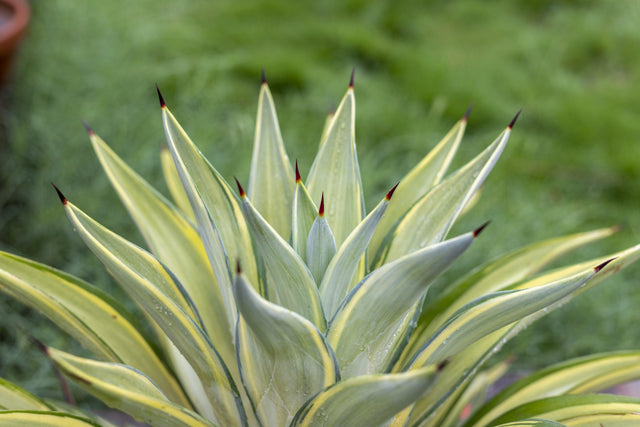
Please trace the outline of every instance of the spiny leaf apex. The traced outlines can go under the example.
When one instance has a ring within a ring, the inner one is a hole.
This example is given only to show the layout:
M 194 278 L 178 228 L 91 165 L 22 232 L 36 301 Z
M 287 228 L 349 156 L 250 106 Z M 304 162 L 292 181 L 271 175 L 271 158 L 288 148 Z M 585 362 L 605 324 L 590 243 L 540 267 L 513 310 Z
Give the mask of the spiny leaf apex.
M 389 200 L 390 200 L 399 184 L 398 182 L 386 195 L 386 199 Z
M 468 119 L 472 110 L 474 105 L 473 102 L 468 106 L 468 107 L 464 114 L 462 118 L 463 121 L 468 121 Z
M 84 120 L 82 120 L 84 126 L 89 135 L 92 136 L 96 134 L 94 132 L 91 128 L 88 123 Z
M 353 67 L 352 72 L 350 78 L 349 88 L 352 89 L 354 88 L 354 83 L 355 67 Z
M 236 272 L 239 276 L 242 273 L 241 264 L 239 259 L 237 259 L 236 262 Z
M 51 184 L 56 191 L 59 198 L 62 204 L 65 205 L 67 204 L 67 200 L 63 194 L 56 185 L 52 182 Z
M 595 273 L 597 273 L 600 271 L 607 265 L 611 262 L 615 260 L 617 258 L 613 258 L 606 261 L 595 267 L 594 268 Z
M 246 194 L 240 183 L 236 177 L 234 177 L 234 179 L 237 185 L 240 196 L 242 198 L 246 196 Z
M 473 236 L 474 238 L 478 236 L 489 224 L 492 221 L 488 221 L 481 226 L 475 230 L 473 232 Z
M 157 83 L 156 84 L 157 93 L 158 95 L 159 101 L 161 108 L 166 108 L 166 104 L 161 93 Z
M 509 129 L 512 129 L 515 123 L 522 111 L 522 109 L 520 109 L 516 114 L 508 126 Z
M 301 177 L 298 166 L 298 162 L 296 158 L 295 165 L 295 169 L 296 183 L 302 182 L 301 181 Z
M 30 340 L 36 345 L 41 352 L 48 356 L 49 355 L 48 351 L 48 347 L 39 340 L 33 336 L 31 335 L 29 335 Z
M 268 83 L 267 82 L 267 81 L 265 69 L 263 66 L 261 69 L 261 82 L 263 85 Z
M 318 215 L 321 217 L 325 216 L 324 215 L 325 208 L 324 205 L 324 193 L 322 193 L 321 200 L 320 204 L 319 211 Z
M 450 362 L 449 359 L 445 359 L 439 363 L 436 367 L 436 371 L 439 372 L 441 372 L 449 363 Z

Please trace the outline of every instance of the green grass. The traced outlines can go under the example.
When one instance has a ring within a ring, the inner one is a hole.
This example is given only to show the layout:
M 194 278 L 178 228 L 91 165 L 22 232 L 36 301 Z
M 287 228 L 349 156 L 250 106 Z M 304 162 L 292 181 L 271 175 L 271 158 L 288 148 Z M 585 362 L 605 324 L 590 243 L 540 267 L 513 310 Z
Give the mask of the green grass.
M 495 138 L 520 108 L 524 108 L 507 149 L 487 181 L 479 204 L 457 224 L 454 232 L 470 229 L 491 218 L 493 224 L 453 271 L 461 273 L 476 264 L 535 240 L 617 224 L 625 228 L 617 235 L 580 252 L 573 261 L 612 252 L 640 242 L 640 120 L 636 119 L 640 96 L 639 9 L 637 2 L 466 1 L 429 3 L 344 1 L 303 3 L 270 1 L 86 2 L 33 2 L 33 22 L 11 85 L 4 91 L 1 120 L 5 130 L 0 158 L 0 248 L 67 270 L 118 295 L 122 294 L 72 230 L 49 183 L 54 181 L 70 200 L 109 227 L 138 243 L 142 241 L 95 159 L 80 120 L 84 119 L 134 168 L 166 194 L 157 153 L 165 142 L 153 83 L 158 83 L 171 110 L 224 176 L 247 182 L 260 71 L 264 65 L 278 109 L 280 122 L 290 158 L 299 160 L 304 177 L 312 162 L 325 115 L 344 93 L 352 67 L 356 68 L 357 140 L 367 204 L 369 208 L 438 141 L 472 101 L 475 105 L 466 136 L 454 165 L 461 165 Z M 636 267 L 584 295 L 526 330 L 507 350 L 518 354 L 521 365 L 540 366 L 560 359 L 599 350 L 640 347 L 636 331 L 640 296 L 635 290 L 640 269 Z M 36 380 L 51 377 L 44 360 L 24 337 L 29 333 L 52 345 L 70 348 L 72 344 L 42 318 L 1 296 L 0 375 L 33 389 L 55 390 L 55 384 Z

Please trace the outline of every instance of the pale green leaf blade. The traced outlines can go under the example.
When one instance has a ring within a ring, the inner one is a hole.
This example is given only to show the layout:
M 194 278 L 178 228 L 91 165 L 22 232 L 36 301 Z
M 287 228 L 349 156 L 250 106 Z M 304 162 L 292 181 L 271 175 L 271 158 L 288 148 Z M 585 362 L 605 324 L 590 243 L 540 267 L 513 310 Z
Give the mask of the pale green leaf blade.
M 233 345 L 233 331 L 236 323 L 229 319 L 216 278 L 210 266 L 206 252 L 196 228 L 145 181 L 130 168 L 94 133 L 90 131 L 91 141 L 95 151 L 104 169 L 121 199 L 140 230 L 154 256 L 174 273 L 190 297 L 202 321 L 203 328 L 216 346 L 227 366 L 235 366 L 235 349 Z
M 67 201 L 64 208 L 70 220 L 86 244 L 130 295 L 156 323 L 190 363 L 204 386 L 204 390 L 216 413 L 216 420 L 223 425 L 236 425 L 244 419 L 244 411 L 234 383 L 230 376 L 226 366 L 198 323 L 185 310 L 191 305 L 185 292 L 172 274 L 150 254 L 103 227 Z M 184 302 L 180 302 L 180 293 Z
M 26 411 L 0 411 L 0 427 L 14 427 L 18 426 L 41 427 L 102 427 L 90 419 L 62 412 L 40 411 Z
M 621 352 L 592 355 L 574 359 L 554 365 L 523 378 L 508 386 L 477 410 L 468 421 L 467 425 L 484 425 L 501 414 L 522 404 L 543 398 L 565 394 L 590 393 L 603 390 L 616 384 L 633 380 L 640 378 L 640 352 Z
M 434 360 L 442 360 L 461 351 L 482 337 L 524 318 L 531 314 L 543 309 L 570 295 L 581 287 L 602 268 L 598 266 L 561 280 L 532 288 L 516 291 L 507 291 L 497 292 L 477 299 L 461 309 L 441 328 L 436 332 L 432 338 L 414 358 L 409 365 L 414 367 L 432 364 Z
M 297 414 L 291 425 L 296 426 L 360 426 L 364 427 L 382 425 L 425 393 L 437 378 L 438 368 L 433 365 L 416 370 L 399 374 L 388 374 L 364 375 L 344 380 L 323 391 L 306 404 Z
M 393 188 L 387 195 L 352 232 L 343 243 L 327 268 L 319 287 L 323 305 L 328 317 L 332 317 L 340 304 L 350 291 L 363 277 L 355 274 L 358 269 L 359 261 L 363 256 L 374 233 L 379 223 L 384 216 L 390 203 L 390 198 L 394 191 Z
M 340 246 L 353 229 L 362 221 L 365 213 L 361 180 L 360 175 L 355 142 L 355 98 L 352 86 L 343 98 L 327 131 L 326 138 L 321 144 L 309 174 L 306 184 L 314 202 L 319 203 L 322 193 L 329 208 L 326 213 L 326 217 L 336 240 L 336 245 Z
M 404 367 L 411 357 L 422 347 L 438 328 L 460 308 L 474 299 L 492 292 L 501 290 L 532 275 L 549 263 L 572 250 L 591 242 L 608 236 L 615 232 L 617 228 L 606 228 L 597 230 L 549 239 L 541 242 L 537 242 L 520 249 L 489 263 L 468 275 L 452 285 L 446 287 L 442 292 L 427 299 L 423 307 L 418 323 L 398 363 Z M 586 265 L 583 269 L 600 263 L 604 260 Z
M 297 161 L 296 164 L 296 184 L 293 197 L 292 218 L 292 222 L 291 245 L 295 251 L 299 254 L 302 259 L 306 259 L 306 249 L 309 233 L 317 215 L 318 209 L 311 198 L 300 177 Z
M 510 411 L 491 421 L 490 425 L 496 425 L 528 418 L 543 418 L 559 422 L 569 426 L 588 425 L 597 426 L 602 423 L 607 426 L 614 425 L 635 426 L 640 419 L 640 400 L 636 398 L 603 394 L 594 395 L 568 395 L 551 397 L 524 404 Z M 596 422 L 596 424 L 584 424 L 580 418 L 589 417 L 590 422 Z M 622 417 L 627 415 L 633 415 L 630 417 Z M 617 420 L 623 423 L 615 422 Z
M 399 345 L 404 337 L 402 327 L 407 324 L 416 304 L 427 290 L 428 286 L 468 248 L 478 233 L 472 232 L 431 246 L 401 258 L 376 270 L 364 278 L 348 295 L 330 322 L 327 333 L 328 340 L 335 352 L 344 378 L 349 378 L 353 376 L 386 371 L 396 355 Z
M 127 318 L 124 309 L 115 301 L 98 289 L 75 277 L 45 265 L 7 253 L 0 252 L 0 289 L 17 299 L 41 312 L 78 341 L 97 357 L 111 361 L 125 363 L 143 371 L 152 378 L 170 399 L 185 406 L 189 404 L 179 385 L 145 339 Z
M 251 230 L 259 252 L 262 256 L 267 274 L 267 281 L 265 289 L 267 299 L 301 315 L 309 320 L 321 330 L 325 330 L 326 322 L 323 312 L 317 287 L 311 273 L 304 262 L 288 243 L 272 228 L 253 206 L 240 186 L 241 206 L 248 225 Z
M 307 242 L 307 248 L 305 257 L 306 263 L 310 270 L 316 283 L 320 283 L 324 277 L 327 267 L 333 258 L 336 252 L 336 246 L 333 234 L 324 216 L 324 206 L 321 200 L 320 213 L 312 225 Z
M 181 181 L 171 154 L 167 147 L 163 147 L 161 151 L 161 164 L 163 175 L 171 196 L 175 204 L 185 217 L 195 224 L 196 220 L 187 195 Z
M 212 426 L 212 424 L 194 412 L 171 402 L 165 396 L 149 378 L 139 371 L 122 364 L 101 362 L 76 356 L 51 348 L 46 348 L 46 352 L 60 370 L 67 376 L 87 391 L 100 399 L 106 404 L 129 414 L 140 421 L 156 425 L 181 427 L 194 426 Z
M 555 421 L 541 419 L 537 419 L 529 419 L 510 422 L 502 424 L 496 427 L 566 427 L 565 424 L 559 423 Z
M 4 379 L 0 378 L 0 410 L 20 410 L 43 411 L 49 411 L 54 409 L 53 406 L 43 400 L 20 387 Z
M 293 170 L 285 150 L 271 93 L 266 82 L 262 83 L 259 98 L 254 143 L 248 194 L 253 204 L 265 219 L 270 223 L 283 239 L 289 241 L 291 230 L 292 198 L 295 182 Z
M 195 215 L 200 236 L 203 242 L 222 295 L 230 322 L 235 321 L 236 312 L 233 300 L 230 269 L 227 259 L 240 260 L 253 284 L 259 286 L 256 261 L 254 255 L 250 235 L 236 198 L 226 182 L 206 159 L 191 140 L 161 99 L 162 115 L 166 138 L 179 174 Z
M 389 234 L 376 254 L 373 265 L 377 266 L 396 259 L 408 253 L 442 240 L 445 236 L 464 207 L 486 178 L 500 156 L 509 138 L 512 129 L 508 128 L 498 136 L 499 137 L 481 153 L 468 163 L 432 189 L 415 203 Z
M 386 236 L 395 224 L 424 194 L 441 181 L 447 171 L 460 143 L 465 131 L 467 122 L 467 115 L 457 122 L 452 128 L 432 150 L 409 172 L 401 179 L 394 196 L 394 202 L 389 208 L 386 215 L 381 221 L 371 241 L 370 253 L 375 255 Z
M 309 399 L 339 379 L 338 366 L 332 351 L 321 332 L 308 320 L 293 312 L 265 300 L 247 283 L 244 275 L 240 274 L 235 279 L 235 291 L 237 306 L 240 313 L 237 336 L 237 346 L 238 358 L 244 385 L 251 400 L 258 419 L 265 425 L 288 425 L 298 409 Z

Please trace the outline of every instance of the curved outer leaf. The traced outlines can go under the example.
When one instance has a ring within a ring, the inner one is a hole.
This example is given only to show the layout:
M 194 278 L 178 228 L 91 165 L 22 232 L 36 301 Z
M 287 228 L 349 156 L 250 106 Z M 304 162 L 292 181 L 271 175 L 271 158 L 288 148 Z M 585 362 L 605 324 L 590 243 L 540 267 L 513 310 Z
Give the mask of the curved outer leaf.
M 0 378 L 0 410 L 20 410 L 43 411 L 49 411 L 54 410 L 54 407 L 38 397 L 12 383 Z
M 396 352 L 413 313 L 412 309 L 424 294 L 431 282 L 447 268 L 470 246 L 476 233 L 465 234 L 418 251 L 399 259 L 376 270 L 364 278 L 348 295 L 329 324 L 327 335 L 328 340 L 335 352 L 344 378 L 360 375 L 386 371 Z
M 455 398 L 455 391 L 472 379 L 479 368 L 508 341 L 536 320 L 566 303 L 572 298 L 635 261 L 640 257 L 640 244 L 626 250 L 592 262 L 587 265 L 580 264 L 560 269 L 553 273 L 526 282 L 522 287 L 527 288 L 529 283 L 539 287 L 574 275 L 579 271 L 594 265 L 602 263 L 605 259 L 613 260 L 585 284 L 576 291 L 557 302 L 524 318 L 517 322 L 496 331 L 484 337 L 467 347 L 464 352 L 454 355 L 450 360 L 447 370 L 447 374 L 437 383 L 433 389 L 417 402 L 411 416 L 411 421 L 410 425 L 439 426 L 440 418 L 452 404 L 451 400 Z M 547 277 L 545 283 L 539 280 L 543 277 Z M 581 267 L 576 271 L 577 266 Z
M 0 411 L 0 427 L 30 426 L 31 427 L 102 427 L 90 419 L 62 412 L 40 411 L 28 411 Z
M 511 131 L 508 127 L 485 150 L 459 170 L 440 183 L 416 202 L 390 233 L 375 256 L 374 265 L 378 266 L 421 248 L 442 240 L 464 207 L 492 169 L 500 156 L 509 138 Z
M 167 187 L 174 202 L 177 207 L 185 217 L 195 224 L 196 220 L 187 195 L 181 181 L 171 154 L 167 147 L 162 146 L 161 155 L 160 155 L 163 174 Z
M 159 262 L 148 253 L 103 227 L 70 203 L 66 202 L 65 209 L 69 218 L 86 244 L 122 286 L 156 323 L 179 350 L 193 368 L 202 382 L 206 394 L 214 409 L 216 421 L 224 425 L 232 426 L 244 421 L 244 413 L 237 390 L 224 363 L 206 335 L 192 317 L 185 312 L 184 305 L 180 304 L 178 294 L 184 292 L 181 286 Z
M 338 366 L 332 351 L 321 332 L 308 320 L 293 312 L 265 300 L 248 284 L 242 274 L 236 276 L 235 285 L 236 304 L 240 313 L 238 324 L 237 340 L 238 358 L 244 385 L 251 400 L 257 416 L 263 425 L 285 426 L 289 423 L 298 409 L 309 399 L 339 379 Z
M 443 138 L 413 169 L 402 178 L 396 190 L 394 202 L 389 208 L 387 213 L 378 226 L 372 239 L 369 249 L 370 253 L 375 255 L 386 236 L 396 223 L 411 207 L 417 201 L 429 190 L 440 182 L 446 173 L 463 137 L 467 122 L 466 115 L 455 124 L 452 128 Z
M 283 240 L 255 209 L 242 190 L 241 193 L 241 206 L 247 222 L 265 264 L 267 275 L 266 293 L 269 300 L 301 315 L 309 320 L 323 332 L 326 324 L 317 287 L 311 273 L 304 262 L 287 242 Z
M 464 307 L 443 326 L 414 358 L 410 363 L 410 367 L 424 366 L 446 358 L 461 351 L 477 340 L 552 304 L 571 294 L 586 283 L 599 270 L 591 268 L 587 270 L 563 280 L 525 290 L 497 292 L 478 299 Z
M 565 424 L 560 423 L 553 421 L 541 419 L 537 419 L 533 418 L 535 419 L 530 419 L 511 422 L 506 423 L 496 427 L 566 427 Z
M 573 395 L 557 396 L 526 403 L 504 414 L 490 423 L 494 425 L 530 418 L 543 418 L 559 422 L 568 426 L 579 425 L 585 425 L 579 418 L 588 417 L 597 424 L 586 424 L 597 426 L 599 422 L 608 425 L 635 425 L 640 419 L 640 400 L 635 398 L 602 394 L 595 395 Z M 627 418 L 620 424 L 615 422 L 624 415 L 634 415 Z
M 233 343 L 233 331 L 236 324 L 229 322 L 223 300 L 204 248 L 197 231 L 185 218 L 145 181 L 126 165 L 98 136 L 91 132 L 91 140 L 97 155 L 101 162 L 114 187 L 136 223 L 155 257 L 174 273 L 190 297 L 202 321 L 203 328 L 216 346 L 227 366 L 235 366 L 235 349 Z M 194 317 L 194 321 L 199 322 L 198 318 Z
M 313 200 L 318 203 L 323 192 L 328 208 L 326 218 L 334 234 L 336 245 L 340 246 L 350 233 L 362 221 L 365 212 L 363 194 L 355 142 L 355 99 L 353 87 L 349 87 L 338 108 L 327 130 L 326 138 L 321 144 L 311 169 L 306 183 Z
M 228 259 L 241 261 L 247 275 L 255 286 L 259 286 L 256 263 L 252 247 L 250 235 L 234 194 L 225 181 L 204 157 L 193 143 L 164 103 L 161 101 L 163 122 L 168 143 L 177 169 L 197 220 L 199 232 L 208 256 L 227 310 L 228 319 L 231 324 L 235 321 L 236 313 L 232 294 L 231 275 L 228 263 Z
M 363 277 L 354 275 L 358 267 L 358 263 L 364 254 L 380 220 L 384 217 L 391 197 L 389 193 L 351 233 L 340 247 L 328 266 L 324 277 L 319 286 L 323 307 L 329 318 L 333 316 L 340 304 L 350 291 Z
M 309 233 L 318 211 L 301 179 L 297 179 L 293 197 L 292 218 L 292 224 L 291 245 L 295 251 L 299 254 L 302 259 L 306 259 L 306 249 Z M 296 164 L 296 170 L 299 175 Z
M 588 232 L 559 237 L 532 244 L 520 249 L 489 263 L 483 267 L 449 286 L 440 293 L 426 300 L 424 305 L 416 328 L 398 363 L 400 367 L 405 366 L 411 358 L 446 321 L 460 308 L 474 299 L 492 292 L 501 290 L 528 277 L 565 253 L 591 242 L 608 236 L 615 232 L 617 228 L 606 228 Z M 594 265 L 598 264 L 604 260 L 588 264 L 576 272 Z
M 110 406 L 121 410 L 131 415 L 138 420 L 156 425 L 193 427 L 198 426 L 211 426 L 212 424 L 194 412 L 170 402 L 151 380 L 140 372 L 128 366 L 119 364 L 100 362 L 75 356 L 52 348 L 47 348 L 46 352 L 62 372 L 87 391 L 97 397 Z
M 47 266 L 10 254 L 0 252 L 0 288 L 19 300 L 43 313 L 61 328 L 71 335 L 96 356 L 110 361 L 125 363 L 143 371 L 152 378 L 171 400 L 189 408 L 189 404 L 179 385 L 145 339 L 124 315 L 124 309 L 107 295 L 77 278 Z
M 417 370 L 399 374 L 383 374 L 359 376 L 342 381 L 328 388 L 309 401 L 296 415 L 290 426 L 359 426 L 366 427 L 370 426 L 383 425 L 398 412 L 409 405 L 426 392 L 437 378 L 438 369 L 434 366 L 428 366 Z
M 571 360 L 549 367 L 519 380 L 507 387 L 476 411 L 466 424 L 470 426 L 482 426 L 498 416 L 519 405 L 539 399 L 564 394 L 587 393 L 603 390 L 616 384 L 640 378 L 640 352 L 617 352 L 596 355 L 592 355 Z
M 319 215 L 314 222 L 309 234 L 306 253 L 306 263 L 312 274 L 316 283 L 320 283 L 329 264 L 333 258 L 336 252 L 336 247 L 334 238 L 330 228 L 326 220 L 323 215 Z
M 285 240 L 289 241 L 291 230 L 292 200 L 295 178 L 290 162 L 285 150 L 272 97 L 267 84 L 263 81 L 259 97 L 252 161 L 248 193 L 253 204 L 261 214 Z

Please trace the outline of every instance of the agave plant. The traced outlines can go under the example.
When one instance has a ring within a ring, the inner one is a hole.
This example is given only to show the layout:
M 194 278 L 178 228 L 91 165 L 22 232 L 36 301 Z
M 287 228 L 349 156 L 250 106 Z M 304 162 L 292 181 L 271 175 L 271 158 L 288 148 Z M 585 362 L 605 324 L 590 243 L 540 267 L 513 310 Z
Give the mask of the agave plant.
M 504 149 L 516 118 L 488 147 L 455 173 L 445 176 L 466 128 L 468 113 L 456 123 L 448 134 L 366 215 L 355 143 L 355 104 L 353 79 L 337 110 L 327 119 L 317 155 L 304 182 L 286 155 L 271 94 L 263 76 L 259 99 L 252 165 L 246 194 L 239 182 L 236 191 L 202 155 L 169 110 L 158 90 L 168 147 L 162 154 L 162 164 L 174 204 L 166 199 L 124 163 L 88 125 L 90 140 L 106 173 L 145 238 L 148 250 L 138 247 L 96 222 L 57 191 L 74 229 L 147 316 L 136 320 L 107 294 L 66 273 L 8 253 L 0 253 L 0 289 L 44 313 L 91 352 L 97 359 L 81 358 L 41 344 L 58 371 L 107 404 L 155 426 L 322 426 L 590 425 L 610 421 L 640 423 L 640 401 L 617 396 L 588 394 L 640 376 L 640 352 L 603 354 L 566 362 L 526 377 L 485 403 L 483 398 L 486 388 L 507 370 L 508 361 L 483 369 L 486 362 L 505 342 L 535 320 L 640 257 L 640 245 L 613 255 L 537 274 L 550 262 L 571 250 L 615 232 L 609 228 L 538 242 L 495 260 L 450 283 L 438 278 L 476 239 L 485 226 L 448 239 L 450 227 L 468 205 Z M 0 384 L 0 425 L 109 425 L 103 419 L 62 402 L 41 399 L 4 380 Z M 156 334 L 147 337 L 137 325 L 147 321 Z

